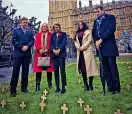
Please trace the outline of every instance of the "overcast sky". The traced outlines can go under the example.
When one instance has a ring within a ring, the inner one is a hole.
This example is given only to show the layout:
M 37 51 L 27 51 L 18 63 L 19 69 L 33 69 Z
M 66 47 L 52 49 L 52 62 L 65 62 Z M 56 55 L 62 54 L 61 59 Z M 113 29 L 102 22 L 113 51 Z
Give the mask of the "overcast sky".
M 48 0 L 3 0 L 3 6 L 10 5 L 12 3 L 17 10 L 17 11 L 16 15 L 20 15 L 25 16 L 29 18 L 33 16 L 34 16 L 38 18 L 38 21 L 47 22 L 48 22 L 48 17 L 49 11 Z M 88 6 L 89 4 L 89 0 L 81 0 L 82 2 L 82 6 L 86 6 L 84 5 Z M 100 0 L 93 0 L 93 4 L 97 4 L 95 3 L 99 4 L 100 2 Z M 110 2 L 113 0 L 102 0 L 105 2 Z

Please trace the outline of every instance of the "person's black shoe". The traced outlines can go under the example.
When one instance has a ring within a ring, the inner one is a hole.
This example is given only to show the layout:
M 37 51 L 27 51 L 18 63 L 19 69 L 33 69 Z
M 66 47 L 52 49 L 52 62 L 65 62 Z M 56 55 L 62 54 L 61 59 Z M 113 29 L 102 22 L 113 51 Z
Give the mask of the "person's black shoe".
M 55 94 L 56 93 L 60 92 L 61 89 L 60 88 L 56 88 Z
M 21 90 L 21 92 L 26 93 L 30 92 L 26 89 L 25 90 Z
M 10 91 L 11 97 L 16 97 L 17 93 L 16 95 L 16 90 L 12 90 L 10 87 Z
M 120 93 L 120 90 L 115 90 L 117 91 L 113 91 L 112 94 L 116 94 Z
M 89 91 L 89 87 L 87 82 L 85 82 L 84 85 L 84 89 L 85 91 Z
M 66 92 L 66 89 L 62 89 L 60 93 L 63 94 Z
M 17 93 L 16 95 L 16 92 L 11 92 L 11 97 L 16 97 Z
M 52 82 L 50 81 L 48 81 L 48 86 L 50 90 L 52 87 Z
M 113 89 L 108 89 L 108 92 L 113 92 Z
M 91 90 L 92 92 L 93 88 L 93 76 L 92 76 L 90 77 L 89 78 L 89 90 Z
M 59 92 L 62 94 L 64 94 L 66 91 L 65 87 L 66 86 L 62 85 L 62 90 Z
M 40 91 L 40 85 L 37 85 L 36 83 L 36 92 Z
M 91 85 L 89 85 L 89 90 L 92 91 L 93 90 L 93 86 Z

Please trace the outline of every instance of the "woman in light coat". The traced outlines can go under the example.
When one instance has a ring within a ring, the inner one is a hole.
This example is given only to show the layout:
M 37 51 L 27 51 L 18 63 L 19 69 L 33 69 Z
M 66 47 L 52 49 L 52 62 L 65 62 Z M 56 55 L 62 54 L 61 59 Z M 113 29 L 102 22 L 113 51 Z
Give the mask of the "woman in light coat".
M 95 60 L 94 47 L 94 43 L 91 33 L 90 29 L 89 31 L 87 25 L 85 22 L 80 22 L 78 25 L 78 31 L 77 29 L 76 34 L 74 40 L 75 46 L 77 50 L 77 72 L 82 74 L 82 76 L 84 83 L 84 88 L 86 91 L 93 90 L 93 76 L 97 76 L 98 74 L 98 70 L 97 65 Z M 88 85 L 87 78 L 88 76 L 89 78 L 89 83 Z

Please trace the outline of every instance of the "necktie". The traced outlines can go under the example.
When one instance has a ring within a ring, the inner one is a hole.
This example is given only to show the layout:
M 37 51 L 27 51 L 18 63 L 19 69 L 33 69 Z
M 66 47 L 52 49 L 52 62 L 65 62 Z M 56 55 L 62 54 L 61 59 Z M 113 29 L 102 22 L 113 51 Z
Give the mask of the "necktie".
M 24 28 L 22 29 L 24 34 L 26 34 L 26 28 Z

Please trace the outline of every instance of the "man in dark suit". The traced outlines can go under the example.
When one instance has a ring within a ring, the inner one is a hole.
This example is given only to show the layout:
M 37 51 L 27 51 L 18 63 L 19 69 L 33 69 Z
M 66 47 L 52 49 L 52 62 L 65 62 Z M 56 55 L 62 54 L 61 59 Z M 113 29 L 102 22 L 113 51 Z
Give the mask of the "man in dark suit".
M 28 19 L 25 17 L 24 16 L 21 20 L 20 25 L 20 27 L 13 30 L 12 41 L 13 46 L 14 44 L 14 62 L 12 76 L 10 84 L 11 89 L 10 87 L 11 96 L 14 97 L 16 96 L 16 89 L 18 81 L 19 75 L 20 67 L 22 64 L 22 72 L 21 87 L 21 91 L 25 93 L 29 92 L 28 91 L 27 89 L 28 83 L 28 77 L 29 67 L 31 56 L 31 48 L 34 44 L 34 37 L 32 32 L 29 28 L 28 30 Z
M 116 62 L 116 56 L 119 56 L 118 49 L 116 43 L 114 32 L 116 31 L 116 20 L 114 15 L 106 14 L 102 6 L 99 6 L 95 8 L 95 10 L 97 13 L 97 18 L 94 22 L 94 24 L 92 32 L 93 38 L 95 42 L 97 50 L 97 52 L 99 48 L 100 49 L 102 56 L 102 60 L 104 71 L 104 72 L 106 79 L 108 87 L 108 91 L 111 92 L 113 92 L 113 94 L 119 93 L 120 91 L 120 84 L 119 75 Z
M 65 65 L 66 53 L 67 37 L 65 32 L 61 32 L 61 29 L 60 24 L 57 23 L 53 25 L 53 31 L 54 31 L 51 38 L 51 42 L 50 46 L 51 52 L 51 57 L 53 61 L 54 69 L 55 77 L 56 87 L 56 91 L 54 92 L 58 93 L 56 92 L 60 92 L 59 81 L 59 66 L 60 68 L 61 74 L 62 88 L 61 93 L 63 94 L 67 91 L 65 90 L 66 82 L 66 78 Z

